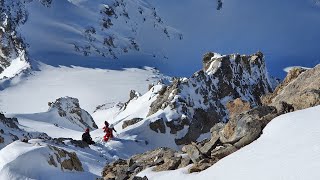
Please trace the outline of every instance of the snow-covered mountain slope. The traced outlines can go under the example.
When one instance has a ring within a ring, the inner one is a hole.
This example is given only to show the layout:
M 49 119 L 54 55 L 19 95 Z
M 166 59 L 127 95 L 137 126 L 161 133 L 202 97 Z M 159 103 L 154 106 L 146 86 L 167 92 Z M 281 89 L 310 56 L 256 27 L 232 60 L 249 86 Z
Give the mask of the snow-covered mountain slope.
M 187 168 L 173 171 L 154 172 L 149 169 L 139 174 L 142 178 L 145 174 L 151 180 L 158 180 L 171 178 L 178 179 L 213 179 L 222 180 L 245 179 L 253 180 L 257 179 L 266 180 L 272 179 L 276 180 L 285 179 L 299 179 L 310 180 L 319 179 L 320 175 L 318 171 L 320 167 L 320 155 L 319 157 L 320 137 L 319 124 L 320 106 L 316 106 L 308 109 L 298 111 L 280 116 L 271 121 L 264 130 L 262 136 L 256 141 L 221 160 L 213 166 L 202 172 L 191 174 L 187 174 Z M 266 170 L 270 172 L 266 174 Z
M 130 90 L 134 89 L 139 92 L 144 93 L 148 90 L 148 85 L 156 82 L 165 77 L 155 69 L 146 67 L 141 69 L 134 68 L 119 70 L 112 70 L 96 69 L 76 67 L 68 67 L 62 66 L 58 68 L 46 65 L 40 65 L 40 71 L 33 72 L 27 76 L 19 76 L 10 81 L 5 81 L 3 84 L 2 91 L 0 91 L 0 110 L 6 113 L 22 114 L 23 113 L 35 113 L 47 111 L 47 104 L 58 98 L 68 96 L 79 99 L 81 107 L 91 113 L 95 110 L 97 106 L 106 103 L 111 103 L 111 106 L 116 103 L 125 101 L 128 99 Z
M 20 1 L 15 2 L 2 0 L 0 2 L 0 63 L 0 79 L 6 78 L 10 78 L 20 73 L 24 70 L 30 68 L 30 64 L 28 61 L 28 57 L 26 53 L 26 46 L 21 37 L 16 31 L 16 28 L 27 21 L 27 12 L 21 8 L 22 4 Z
M 96 67 L 101 68 L 103 63 L 112 62 L 114 64 L 107 64 L 108 69 L 114 67 L 121 68 L 119 65 L 115 65 L 112 59 L 116 59 L 120 56 L 124 57 L 125 54 L 134 54 L 138 53 L 142 56 L 149 56 L 149 60 L 158 57 L 166 59 L 166 52 L 160 49 L 168 42 L 172 40 L 180 40 L 183 38 L 181 33 L 166 24 L 157 11 L 151 4 L 144 0 L 134 0 L 130 1 L 116 0 L 102 0 L 96 1 L 84 0 L 61 0 L 57 1 L 47 0 L 30 0 L 26 1 L 20 0 L 13 1 L 9 0 L 0 0 L 0 9 L 0 79 L 4 79 L 11 78 L 25 70 L 30 68 L 32 63 L 33 69 L 38 69 L 37 64 L 33 62 L 34 60 L 43 62 L 54 66 L 63 65 L 76 65 L 84 67 Z M 133 60 L 129 57 L 128 62 L 121 62 L 122 65 L 133 63 L 135 67 L 145 66 L 145 61 L 140 62 L 141 58 Z M 100 65 L 95 64 L 100 61 Z
M 118 0 L 109 1 L 105 0 L 94 1 L 86 0 L 61 0 L 57 1 L 47 0 L 31 0 L 27 1 L 19 0 L 15 1 L 7 0 L 1 0 L 0 37 L 1 46 L 0 55 L 1 59 L 0 68 L 0 79 L 5 78 L 10 78 L 30 67 L 30 62 L 34 60 L 41 61 L 51 65 L 79 65 L 87 67 L 92 66 L 89 58 L 82 57 L 85 56 L 90 56 L 94 57 L 94 61 L 102 61 L 107 62 L 129 53 L 138 52 L 138 54 L 150 56 L 150 59 L 157 56 L 163 59 L 167 59 L 165 51 L 161 50 L 169 40 L 182 40 L 182 34 L 175 29 L 167 25 L 152 5 L 144 0 L 132 0 L 128 1 Z M 143 63 L 137 64 L 143 67 Z M 31 62 L 33 66 L 37 65 Z
M 152 88 L 144 95 L 133 99 L 124 105 L 116 106 L 106 113 L 110 119 L 105 119 L 117 124 L 121 128 L 124 123 L 131 124 L 137 123 L 141 125 L 140 129 L 150 129 L 158 133 L 167 134 L 166 136 L 172 136 L 176 144 L 181 145 L 195 141 L 209 131 L 217 122 L 228 122 L 231 111 L 228 107 L 229 103 L 239 98 L 253 107 L 260 104 L 260 96 L 272 91 L 272 86 L 265 66 L 263 54 L 259 53 L 247 56 L 234 54 L 222 56 L 215 53 L 209 53 L 204 56 L 203 65 L 203 69 L 197 72 L 191 78 L 178 78 L 173 80 L 172 84 L 168 85 L 157 85 Z M 99 119 L 100 112 L 96 112 L 93 116 Z M 148 137 L 152 141 L 152 137 Z M 137 135 L 139 136 L 141 131 Z
M 153 6 L 145 0 L 132 0 L 128 1 L 120 0 L 100 0 L 96 1 L 86 0 L 58 0 L 49 2 L 47 6 L 42 6 L 38 1 L 33 1 L 25 5 L 26 8 L 29 13 L 28 20 L 18 31 L 25 37 L 26 41 L 30 46 L 29 50 L 31 55 L 65 54 L 79 54 L 89 56 L 116 58 L 130 51 L 140 51 L 151 54 L 162 55 L 158 50 L 161 43 L 171 39 L 179 39 L 183 37 L 178 31 L 171 27 L 166 25 L 164 21 Z M 43 40 L 39 42 L 39 36 L 43 36 Z M 46 60 L 49 56 L 45 56 L 42 60 Z M 156 40 L 157 44 L 151 43 Z M 38 59 L 39 56 L 34 56 Z

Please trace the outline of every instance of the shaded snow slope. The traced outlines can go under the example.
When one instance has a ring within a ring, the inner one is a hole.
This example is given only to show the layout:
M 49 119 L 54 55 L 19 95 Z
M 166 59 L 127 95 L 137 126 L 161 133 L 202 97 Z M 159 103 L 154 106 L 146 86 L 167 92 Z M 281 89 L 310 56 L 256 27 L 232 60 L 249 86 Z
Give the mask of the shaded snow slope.
M 74 97 L 79 99 L 81 107 L 90 113 L 94 111 L 97 106 L 106 103 L 106 102 L 114 104 L 119 102 L 123 102 L 127 100 L 131 89 L 135 89 L 139 92 L 143 93 L 148 90 L 148 84 L 151 84 L 163 77 L 158 71 L 152 68 L 137 69 L 135 68 L 119 70 L 111 70 L 95 69 L 76 67 L 66 67 L 62 66 L 57 68 L 45 65 L 41 65 L 40 71 L 36 71 L 26 77 L 16 78 L 10 82 L 4 90 L 0 91 L 0 99 L 2 103 L 0 105 L 0 110 L 7 113 L 35 113 L 47 111 L 47 103 L 61 97 L 69 96 Z
M 165 21 L 153 6 L 145 0 L 131 0 L 127 1 L 119 0 L 59 0 L 50 2 L 48 6 L 44 6 L 37 1 L 33 1 L 27 4 L 26 8 L 29 13 L 28 20 L 24 25 L 19 27 L 19 31 L 30 45 L 29 49 L 31 57 L 41 60 L 50 64 L 64 64 L 64 61 L 73 61 L 66 56 L 62 62 L 50 57 L 50 55 L 56 54 L 73 55 L 73 59 L 79 56 L 92 56 L 99 57 L 116 58 L 129 52 L 141 51 L 141 54 L 145 54 L 161 56 L 162 59 L 165 54 L 160 49 L 172 39 L 178 40 L 183 37 L 177 30 L 165 24 Z M 39 42 L 39 36 L 44 37 Z
M 171 178 L 178 179 L 204 179 L 227 180 L 239 179 L 254 180 L 266 180 L 295 179 L 312 180 L 320 178 L 320 174 L 318 170 L 320 167 L 320 135 L 319 124 L 320 106 L 306 109 L 283 115 L 276 118 L 269 123 L 263 131 L 262 136 L 251 144 L 226 157 L 211 167 L 201 173 L 187 174 L 187 169 L 182 169 L 171 171 L 157 173 L 153 172 L 149 169 L 139 174 L 141 176 L 147 175 L 150 180 L 158 180 Z M 266 174 L 266 169 L 269 173 Z

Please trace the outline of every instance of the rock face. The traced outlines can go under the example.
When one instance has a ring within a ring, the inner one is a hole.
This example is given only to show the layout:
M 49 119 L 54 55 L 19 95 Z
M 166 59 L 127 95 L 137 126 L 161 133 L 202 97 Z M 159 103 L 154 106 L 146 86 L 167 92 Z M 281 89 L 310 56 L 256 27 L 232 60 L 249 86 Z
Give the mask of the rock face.
M 134 119 L 124 121 L 122 127 L 123 129 L 127 127 L 135 124 L 141 121 L 142 120 L 144 119 L 141 118 L 132 118 Z
M 67 151 L 54 146 L 49 145 L 49 148 L 53 151 L 54 155 L 50 155 L 48 162 L 49 164 L 50 165 L 61 168 L 61 170 L 78 171 L 83 171 L 82 163 L 80 161 L 76 154 L 77 153 L 71 152 L 71 153 Z
M 244 113 L 239 115 L 235 118 L 230 120 L 226 125 L 219 133 L 220 141 L 225 144 L 229 143 L 230 144 L 234 144 L 235 147 L 240 148 L 250 143 L 256 139 L 261 135 L 263 129 L 268 122 L 278 115 L 276 108 L 268 106 L 260 106 Z
M 190 162 L 190 158 L 187 162 L 186 160 L 182 161 L 181 152 L 177 152 L 171 149 L 167 148 L 160 148 L 155 150 L 144 153 L 143 154 L 134 156 L 128 160 L 124 160 L 120 159 L 116 161 L 111 163 L 105 167 L 102 173 L 102 177 L 105 179 L 127 179 L 135 177 L 136 174 L 149 167 L 156 166 L 153 170 L 156 171 L 163 171 L 176 169 L 179 167 L 186 167 Z
M 32 138 L 47 139 L 51 139 L 47 134 L 43 133 L 38 133 L 34 132 L 30 133 L 23 130 L 19 128 L 19 126 L 18 119 L 14 118 L 7 118 L 2 114 L 0 112 L 0 149 L 4 148 L 6 146 L 14 141 L 19 140 L 27 140 Z
M 57 112 L 59 116 L 67 119 L 67 120 L 83 129 L 84 129 L 88 128 L 92 130 L 98 128 L 90 114 L 86 111 L 80 108 L 79 101 L 78 99 L 70 97 L 64 97 L 58 99 L 54 102 L 52 102 L 48 103 L 49 107 L 49 112 Z
M 238 98 L 233 101 L 228 102 L 226 106 L 229 113 L 229 119 L 233 119 L 238 115 L 243 112 L 247 111 L 251 109 L 250 104 L 250 103 L 243 101 L 239 98 Z
M 27 21 L 28 17 L 28 13 L 26 12 L 24 7 L 24 3 L 20 1 L 16 1 L 13 4 L 12 1 L 4 0 L 0 0 L 0 15 L 1 13 L 0 20 L 0 79 L 5 78 L 10 78 L 24 70 L 30 67 L 26 53 L 26 46 L 21 37 L 17 34 L 16 30 L 17 26 L 23 24 Z M 15 72 L 4 72 L 5 69 L 9 67 L 12 63 L 21 64 L 21 67 Z
M 274 106 L 280 111 L 290 111 L 304 109 L 310 107 L 315 106 L 320 104 L 320 65 L 318 65 L 311 69 L 307 70 L 299 68 L 292 69 L 288 74 L 284 81 L 280 84 L 272 94 L 265 95 L 262 99 L 264 104 Z
M 162 119 L 164 123 L 157 122 L 157 132 L 164 133 L 165 126 L 169 127 L 172 134 L 175 134 L 188 126 L 188 132 L 182 137 L 175 140 L 177 145 L 187 144 L 196 140 L 201 134 L 209 132 L 211 127 L 220 122 L 226 122 L 235 114 L 260 104 L 260 96 L 272 91 L 271 85 L 265 65 L 263 54 L 259 52 L 250 56 L 234 54 L 222 56 L 215 53 L 207 53 L 203 59 L 203 69 L 197 72 L 191 78 L 182 78 L 174 79 L 171 85 L 167 86 L 163 86 L 163 89 L 159 91 L 157 99 L 151 104 L 148 116 L 155 114 L 162 114 Z M 232 105 L 227 103 L 236 99 L 240 99 Z M 167 116 L 168 111 L 175 115 L 174 118 Z M 155 127 L 153 120 L 150 125 L 150 128 Z

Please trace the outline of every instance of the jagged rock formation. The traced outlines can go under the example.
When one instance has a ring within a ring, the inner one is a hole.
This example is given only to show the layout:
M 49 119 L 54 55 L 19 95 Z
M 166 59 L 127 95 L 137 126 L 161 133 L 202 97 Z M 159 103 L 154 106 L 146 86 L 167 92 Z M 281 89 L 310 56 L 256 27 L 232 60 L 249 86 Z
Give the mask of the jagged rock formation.
M 14 141 L 19 140 L 27 140 L 33 138 L 47 139 L 47 140 L 51 138 L 46 134 L 44 133 L 31 132 L 27 132 L 19 128 L 19 126 L 18 119 L 14 118 L 7 118 L 2 114 L 0 112 L 0 149 L 4 148 L 6 146 Z
M 66 119 L 73 124 L 78 126 L 83 129 L 84 129 L 88 128 L 92 130 L 98 128 L 90 114 L 86 111 L 80 108 L 79 101 L 78 99 L 70 97 L 63 97 L 58 99 L 54 102 L 50 102 L 48 103 L 49 107 L 48 113 L 52 112 L 56 113 L 61 117 Z
M 279 111 L 280 109 L 290 111 L 304 109 L 310 107 L 315 106 L 320 104 L 320 65 L 318 65 L 311 69 L 307 70 L 299 68 L 292 69 L 288 74 L 284 81 L 280 84 L 272 94 L 267 95 L 262 98 L 263 104 L 267 105 L 271 105 L 277 107 Z
M 227 108 L 230 114 L 230 119 L 227 123 L 219 122 L 210 129 L 211 137 L 200 142 L 190 144 L 183 146 L 182 150 L 184 154 L 171 150 L 167 148 L 163 148 L 147 152 L 141 155 L 136 155 L 134 161 L 129 160 L 127 161 L 122 160 L 121 162 L 127 162 L 121 165 L 117 162 L 107 165 L 105 170 L 102 174 L 104 178 L 108 174 L 112 174 L 114 178 L 120 177 L 131 178 L 147 167 L 152 166 L 154 171 L 161 170 L 171 170 L 186 166 L 192 163 L 192 166 L 188 169 L 189 173 L 198 172 L 204 170 L 213 165 L 221 159 L 233 153 L 257 139 L 262 133 L 264 128 L 271 120 L 280 115 L 286 113 L 291 112 L 292 108 L 295 110 L 315 106 L 320 104 L 319 94 L 320 84 L 320 64 L 314 68 L 309 70 L 295 69 L 289 72 L 286 78 L 277 88 L 273 93 L 266 95 L 262 98 L 264 104 L 278 105 L 276 106 L 261 105 L 250 109 L 250 103 L 240 99 L 236 99 L 227 103 Z M 159 154 L 168 154 L 155 159 L 160 159 L 161 164 L 154 160 L 152 164 L 142 160 L 146 157 L 151 157 L 156 151 Z M 136 171 L 127 172 L 128 167 L 133 166 L 132 162 L 139 162 L 137 167 Z M 161 132 L 159 128 L 161 123 L 156 123 L 155 127 Z M 162 157 L 170 157 L 165 162 Z M 125 177 L 119 172 L 126 173 Z M 304 97 L 304 93 L 309 96 Z M 114 168 L 118 168 L 116 171 Z
M 15 2 L 4 0 L 0 0 L 0 79 L 5 78 L 10 78 L 24 70 L 30 67 L 26 53 L 26 45 L 23 41 L 19 34 L 17 34 L 16 28 L 20 25 L 25 23 L 28 18 L 28 14 L 24 7 L 24 3 L 19 1 L 13 1 Z M 17 67 L 9 69 L 6 73 L 5 69 L 9 68 L 13 64 Z
M 219 122 L 228 122 L 230 113 L 227 107 L 228 102 L 238 98 L 247 102 L 249 107 L 260 105 L 260 96 L 272 91 L 272 87 L 266 69 L 263 54 L 259 52 L 250 56 L 234 54 L 222 56 L 215 53 L 207 53 L 203 59 L 203 70 L 198 71 L 191 78 L 182 78 L 174 79 L 171 85 L 165 86 L 159 91 L 157 99 L 151 104 L 148 116 L 156 114 L 162 117 L 150 123 L 150 128 L 158 132 L 165 133 L 165 127 L 170 127 L 170 133 L 175 134 L 179 131 L 183 130 L 187 125 L 189 131 L 180 138 L 176 138 L 176 144 L 180 145 L 189 143 L 192 141 L 196 141 L 199 136 L 204 133 L 209 132 L 210 128 Z M 177 115 L 173 119 L 166 116 L 168 110 Z M 162 129 L 160 132 L 156 129 Z

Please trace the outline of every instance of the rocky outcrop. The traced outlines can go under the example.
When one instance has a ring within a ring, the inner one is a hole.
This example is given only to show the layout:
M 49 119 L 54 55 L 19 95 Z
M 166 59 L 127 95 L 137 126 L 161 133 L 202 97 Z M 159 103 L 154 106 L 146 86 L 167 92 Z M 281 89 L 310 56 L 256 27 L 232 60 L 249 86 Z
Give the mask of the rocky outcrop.
M 253 107 L 261 104 L 260 99 L 261 96 L 272 91 L 272 87 L 266 70 L 263 53 L 259 52 L 250 56 L 234 54 L 222 56 L 216 53 L 208 53 L 204 55 L 203 62 L 203 69 L 197 72 L 191 78 L 178 78 L 174 79 L 171 85 L 163 87 L 158 93 L 157 99 L 151 104 L 148 116 L 151 117 L 155 114 L 161 114 L 162 121 L 156 121 L 152 120 L 149 127 L 157 132 L 165 133 L 166 126 L 170 128 L 170 133 L 175 134 L 187 127 L 188 131 L 184 136 L 175 140 L 177 145 L 187 144 L 198 139 L 201 134 L 209 132 L 212 127 L 217 123 L 222 122 L 226 122 L 234 116 Z M 167 117 L 166 112 L 168 111 L 175 115 L 175 118 Z M 157 131 L 161 128 L 162 131 Z
M 149 125 L 150 129 L 158 133 L 158 132 L 161 133 L 166 133 L 166 127 L 164 123 L 163 119 L 157 119 L 159 120 L 155 120 L 155 121 L 150 123 Z
M 263 129 L 268 122 L 278 115 L 276 108 L 268 106 L 260 106 L 244 113 L 239 115 L 235 118 L 230 120 L 219 133 L 220 141 L 224 144 L 233 144 L 236 148 L 240 148 L 250 143 L 256 139 L 261 135 Z
M 49 141 L 50 142 L 54 144 L 65 145 L 69 144 L 68 145 L 70 144 L 75 147 L 84 148 L 89 148 L 89 145 L 85 142 L 81 140 L 75 140 L 71 138 L 54 138 Z
M 160 148 L 158 149 L 134 156 L 128 160 L 124 160 L 120 159 L 115 161 L 111 163 L 105 167 L 102 173 L 102 177 L 105 179 L 129 179 L 134 177 L 140 172 L 145 169 L 149 167 L 155 166 L 154 171 L 163 171 L 176 169 L 179 167 L 184 167 L 188 165 L 191 161 L 182 160 L 181 152 L 177 152 L 171 149 L 167 148 Z
M 295 68 L 290 71 L 285 79 L 276 89 L 273 93 L 267 95 L 262 98 L 263 104 L 277 107 L 278 111 L 289 112 L 295 110 L 299 110 L 318 105 L 320 104 L 320 65 L 318 65 L 311 69 L 307 70 L 300 68 Z
M 14 141 L 19 140 L 19 139 L 22 141 L 28 141 L 28 139 L 30 139 L 35 138 L 48 140 L 52 138 L 47 135 L 48 134 L 43 133 L 31 132 L 27 132 L 19 128 L 19 123 L 17 118 L 8 118 L 3 115 L 5 114 L 0 113 L 0 149 L 4 148 L 6 146 Z
M 79 101 L 78 99 L 70 97 L 63 97 L 58 99 L 54 102 L 50 102 L 48 103 L 49 107 L 49 112 L 57 112 L 59 116 L 64 118 L 83 129 L 84 129 L 88 128 L 92 130 L 98 128 L 90 114 L 86 111 L 80 108 Z
M 4 0 L 0 0 L 0 79 L 6 78 L 10 78 L 24 70 L 30 67 L 30 64 L 28 63 L 28 59 L 26 51 L 26 45 L 23 41 L 19 34 L 17 34 L 16 28 L 20 25 L 25 23 L 28 18 L 28 14 L 25 10 L 24 3 L 20 1 L 15 2 Z M 5 69 L 11 65 L 13 61 L 22 61 L 26 63 L 15 72 L 6 73 L 2 75 Z
M 61 170 L 66 171 L 64 170 L 75 171 L 84 171 L 82 165 L 82 164 L 75 152 L 69 152 L 63 149 L 53 146 L 49 145 L 49 148 L 53 151 L 54 155 L 50 155 L 49 157 L 48 164 L 52 166 L 61 168 Z
M 130 120 L 127 120 L 123 121 L 122 128 L 123 129 L 124 129 L 129 126 L 133 125 L 143 120 L 143 118 L 134 118 Z
M 229 113 L 229 119 L 233 119 L 238 115 L 243 112 L 247 111 L 251 109 L 250 104 L 250 103 L 244 101 L 239 98 L 238 98 L 233 101 L 228 102 L 226 106 Z

